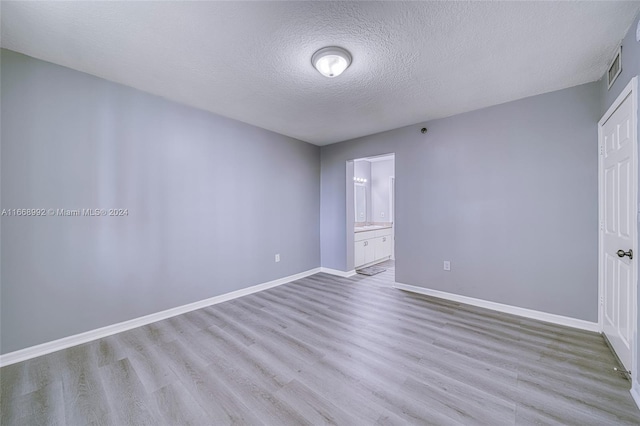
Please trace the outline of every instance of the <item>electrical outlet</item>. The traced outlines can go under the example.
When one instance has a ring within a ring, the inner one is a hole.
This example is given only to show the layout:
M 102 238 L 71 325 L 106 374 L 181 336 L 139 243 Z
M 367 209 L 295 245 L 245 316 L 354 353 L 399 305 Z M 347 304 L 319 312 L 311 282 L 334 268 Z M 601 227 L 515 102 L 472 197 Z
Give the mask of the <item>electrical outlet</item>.
M 280 262 L 280 254 L 275 254 L 275 262 Z
M 443 264 L 443 269 L 446 271 L 450 271 L 451 269 L 450 261 L 444 261 Z

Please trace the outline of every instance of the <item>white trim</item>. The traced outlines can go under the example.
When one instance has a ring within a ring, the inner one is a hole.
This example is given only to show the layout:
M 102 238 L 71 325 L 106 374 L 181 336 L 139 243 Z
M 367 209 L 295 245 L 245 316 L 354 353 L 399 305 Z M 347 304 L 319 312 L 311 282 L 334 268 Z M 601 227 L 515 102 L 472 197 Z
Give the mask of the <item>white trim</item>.
M 597 323 L 573 318 L 509 305 L 474 298 L 411 285 L 396 282 L 393 287 L 402 290 L 421 294 L 438 298 L 457 302 L 501 312 L 569 327 L 595 332 L 599 332 L 599 327 Z
M 638 76 L 632 78 L 603 116 L 598 123 L 598 147 L 599 151 L 598 160 L 598 212 L 599 216 L 598 225 L 598 233 L 599 237 L 598 248 L 598 325 L 601 332 L 603 331 L 603 310 L 604 285 L 602 264 L 603 260 L 603 231 L 602 226 L 603 216 L 602 184 L 603 140 L 602 127 L 629 95 L 632 100 L 632 116 L 634 121 L 632 142 L 633 146 L 632 163 L 633 172 L 631 186 L 632 199 L 630 204 L 636 207 L 636 213 L 631 221 L 631 232 L 634 237 L 632 250 L 638 254 L 637 208 L 638 204 L 638 128 Z M 631 374 L 632 389 L 636 387 L 634 399 L 638 396 L 637 384 L 640 377 L 638 373 L 638 302 L 638 263 L 637 256 L 634 256 L 632 299 L 634 302 L 632 316 L 632 332 L 631 355 L 632 359 Z
M 635 384 L 632 384 L 632 386 L 630 390 L 631 395 L 638 408 L 640 408 L 640 392 Z
M 321 272 L 334 275 L 341 277 L 348 278 L 356 275 L 356 271 L 354 270 L 346 271 L 342 271 L 329 268 L 322 267 L 321 266 L 320 271 Z
M 391 153 L 387 154 L 384 154 L 376 156 L 364 158 L 361 160 L 365 160 L 368 161 L 372 163 L 374 162 L 385 161 L 392 159 L 394 159 L 395 155 L 395 153 Z
M 217 296 L 155 313 L 141 317 L 70 336 L 5 354 L 0 355 L 0 367 L 23 361 L 98 339 L 172 317 L 251 294 L 307 277 L 322 271 L 320 267 L 303 272 Z
M 389 209 L 389 214 L 387 219 L 389 223 L 390 222 L 393 223 L 395 219 L 394 203 L 395 189 L 395 176 L 389 176 L 388 181 L 389 179 L 389 201 L 388 205 Z
M 392 238 L 392 242 L 391 259 L 395 261 L 395 154 L 394 157 L 394 176 L 389 176 L 389 216 L 388 220 L 392 223 L 392 232 L 391 236 Z

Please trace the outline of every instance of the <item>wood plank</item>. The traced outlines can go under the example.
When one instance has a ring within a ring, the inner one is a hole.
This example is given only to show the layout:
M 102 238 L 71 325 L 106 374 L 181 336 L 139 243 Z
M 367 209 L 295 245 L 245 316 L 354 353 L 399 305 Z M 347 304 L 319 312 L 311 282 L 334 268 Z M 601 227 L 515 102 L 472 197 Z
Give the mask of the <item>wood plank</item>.
M 100 368 L 104 389 L 113 415 L 118 425 L 158 425 L 158 419 L 155 418 L 149 396 L 128 359 L 124 359 Z
M 4 425 L 41 424 L 195 424 L 466 424 L 640 424 L 640 414 L 629 393 L 629 383 L 612 369 L 617 363 L 600 335 L 394 289 L 394 262 L 384 262 L 388 270 L 372 277 L 341 278 L 322 273 L 274 288 L 0 369 L 0 422 Z

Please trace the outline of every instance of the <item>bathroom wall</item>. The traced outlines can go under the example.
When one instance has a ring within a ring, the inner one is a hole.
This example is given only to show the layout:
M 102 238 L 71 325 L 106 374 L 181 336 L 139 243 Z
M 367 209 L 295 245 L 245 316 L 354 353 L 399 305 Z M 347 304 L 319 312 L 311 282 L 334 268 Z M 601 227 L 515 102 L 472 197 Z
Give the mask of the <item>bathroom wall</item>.
M 394 159 L 371 162 L 371 193 L 372 203 L 371 216 L 373 222 L 390 222 L 392 216 L 390 210 L 390 177 L 394 175 Z

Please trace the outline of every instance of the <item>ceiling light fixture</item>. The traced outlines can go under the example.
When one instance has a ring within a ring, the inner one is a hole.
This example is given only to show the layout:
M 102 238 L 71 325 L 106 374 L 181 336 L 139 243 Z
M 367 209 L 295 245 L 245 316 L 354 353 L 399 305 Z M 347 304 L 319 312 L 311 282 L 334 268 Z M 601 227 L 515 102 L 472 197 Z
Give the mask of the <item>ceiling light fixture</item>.
M 312 57 L 312 65 L 323 75 L 330 78 L 336 77 L 346 70 L 351 63 L 352 58 L 348 51 L 339 47 L 332 46 L 323 48 L 314 53 Z

